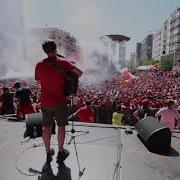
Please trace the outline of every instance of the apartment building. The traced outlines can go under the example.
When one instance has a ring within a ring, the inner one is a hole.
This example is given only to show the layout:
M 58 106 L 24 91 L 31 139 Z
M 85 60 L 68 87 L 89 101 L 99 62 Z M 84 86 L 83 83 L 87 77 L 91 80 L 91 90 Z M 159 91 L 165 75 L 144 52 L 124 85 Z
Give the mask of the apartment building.
M 153 33 L 153 45 L 152 54 L 152 58 L 156 60 L 159 60 L 162 55 L 169 54 L 169 50 L 170 34 L 170 20 L 168 19 L 166 20 L 165 20 L 162 26 L 163 27 L 161 27 Z
M 170 16 L 170 34 L 169 49 L 169 53 L 174 53 L 174 65 L 176 66 L 180 66 L 180 8 L 178 8 L 172 12 Z
M 136 49 L 137 65 L 142 65 L 143 63 L 144 62 L 150 59 L 152 59 L 152 49 L 153 45 L 152 47 L 153 41 L 153 34 L 148 34 L 150 35 L 147 35 L 143 41 L 138 43 L 137 44 Z
M 162 39 L 162 55 L 165 54 L 169 54 L 170 52 L 170 16 L 163 24 L 163 29 L 162 36 L 163 34 Z
M 136 44 L 136 58 L 138 65 L 141 65 L 144 60 L 150 59 L 151 55 L 151 46 L 152 48 L 152 58 L 158 60 L 162 57 L 160 56 L 171 54 L 174 58 L 174 65 L 180 67 L 180 7 L 174 10 L 167 19 L 163 22 L 162 26 L 157 29 L 152 35 L 152 47 L 151 44 L 151 36 L 149 35 L 141 42 Z
M 41 46 L 42 42 L 46 39 L 52 39 L 56 42 L 57 46 L 58 53 L 66 57 L 76 57 L 77 59 L 77 55 L 81 53 L 77 52 L 81 49 L 80 48 L 78 44 L 76 39 L 67 32 L 66 32 L 63 30 L 56 28 L 52 28 L 46 27 L 44 28 L 32 28 L 27 30 L 26 35 L 26 57 L 36 59 L 41 57 L 43 52 L 41 48 Z
M 159 60 L 162 54 L 162 28 L 161 28 L 154 33 L 153 34 L 153 39 L 152 54 L 152 58 L 156 60 Z
M 161 56 L 169 54 L 173 55 L 174 63 L 175 66 L 180 65 L 180 8 L 177 8 L 171 13 L 167 20 L 164 21 L 162 27 L 157 30 L 153 35 L 153 50 L 152 57 L 155 59 L 159 60 L 161 57 Z
M 130 55 L 130 60 L 131 64 L 135 65 L 135 67 L 137 63 L 136 60 L 136 53 L 135 52 L 131 52 Z

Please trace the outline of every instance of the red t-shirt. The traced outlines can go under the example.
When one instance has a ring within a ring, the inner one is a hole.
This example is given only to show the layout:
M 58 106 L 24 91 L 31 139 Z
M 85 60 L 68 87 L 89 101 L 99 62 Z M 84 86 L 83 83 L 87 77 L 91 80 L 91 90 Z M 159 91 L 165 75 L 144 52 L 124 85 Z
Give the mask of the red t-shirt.
M 83 102 L 82 98 L 78 98 L 77 103 L 78 108 L 79 108 L 83 106 Z
M 42 62 L 37 63 L 35 70 L 35 79 L 40 82 L 41 88 L 41 105 L 44 106 L 50 106 L 59 104 L 63 103 L 62 104 L 66 101 L 66 97 L 64 94 L 64 77 L 63 72 L 61 73 L 59 73 L 57 69 L 51 65 L 51 64 L 44 60 L 40 61 Z M 56 60 L 56 65 L 65 70 L 69 71 L 73 71 L 74 67 L 75 68 L 71 63 L 67 61 L 63 58 L 59 58 Z
M 76 113 L 76 114 L 79 118 L 79 121 L 82 122 L 93 123 L 94 119 L 94 113 L 92 109 L 88 107 L 82 107 L 78 109 Z

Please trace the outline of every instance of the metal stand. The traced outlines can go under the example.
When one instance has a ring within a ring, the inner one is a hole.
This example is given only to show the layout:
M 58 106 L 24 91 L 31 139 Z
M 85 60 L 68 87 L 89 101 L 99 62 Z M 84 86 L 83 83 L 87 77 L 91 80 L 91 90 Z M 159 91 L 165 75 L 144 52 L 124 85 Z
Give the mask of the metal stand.
M 79 172 L 79 176 L 78 180 L 82 177 L 80 176 L 83 176 L 85 169 L 85 167 L 81 170 L 79 159 L 77 148 L 75 138 L 76 138 L 78 137 L 89 133 L 89 131 L 76 131 L 74 128 L 74 121 L 70 121 L 72 122 L 72 127 L 70 131 L 66 131 L 71 133 L 69 143 L 68 141 L 68 145 L 72 144 L 70 143 L 73 142 L 75 150 L 77 160 Z M 73 96 L 71 96 L 71 108 L 73 105 Z M 81 133 L 77 135 L 73 135 L 76 133 Z
M 75 141 L 75 137 L 76 138 L 80 136 L 82 136 L 89 133 L 89 131 L 76 131 L 74 128 L 74 121 L 70 121 L 72 122 L 72 128 L 70 131 L 68 130 L 66 131 L 71 133 L 71 134 L 72 135 L 68 134 L 70 137 L 70 141 L 69 139 L 68 145 L 70 145 L 72 141 Z M 82 134 L 74 135 L 74 134 L 76 133 L 80 133 Z

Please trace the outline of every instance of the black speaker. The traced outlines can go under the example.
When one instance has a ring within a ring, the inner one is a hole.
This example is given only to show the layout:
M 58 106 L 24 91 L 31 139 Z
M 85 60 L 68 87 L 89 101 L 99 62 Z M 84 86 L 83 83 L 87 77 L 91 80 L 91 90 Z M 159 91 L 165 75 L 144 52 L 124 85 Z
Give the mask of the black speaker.
M 28 137 L 29 136 L 31 138 L 41 137 L 42 135 L 42 121 L 43 123 L 42 117 L 42 113 L 34 113 L 30 114 L 26 114 L 26 130 L 24 134 L 24 138 Z M 52 128 L 52 134 L 53 134 L 57 133 L 55 131 L 55 123 L 54 121 Z
M 135 126 L 136 129 L 140 138 L 150 151 L 157 153 L 165 153 L 169 152 L 171 145 L 171 134 L 172 136 L 170 129 L 166 127 L 161 123 L 153 117 L 149 116 L 151 117 L 148 117 L 144 118 L 136 123 Z

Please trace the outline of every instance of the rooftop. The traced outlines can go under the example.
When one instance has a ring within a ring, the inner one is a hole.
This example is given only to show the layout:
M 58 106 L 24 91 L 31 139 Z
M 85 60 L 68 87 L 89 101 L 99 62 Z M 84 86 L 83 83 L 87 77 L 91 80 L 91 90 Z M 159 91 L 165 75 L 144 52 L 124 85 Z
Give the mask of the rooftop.
M 117 34 L 112 34 L 110 35 L 105 35 L 99 38 L 102 39 L 104 37 L 109 37 L 112 41 L 116 41 L 120 42 L 125 41 L 129 41 L 130 39 L 131 38 L 123 35 Z

